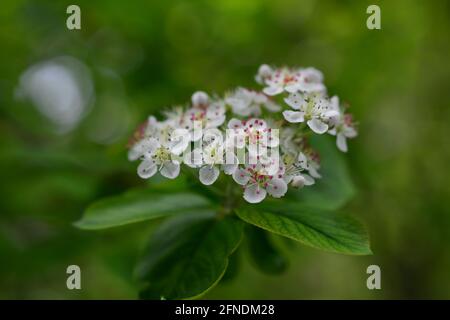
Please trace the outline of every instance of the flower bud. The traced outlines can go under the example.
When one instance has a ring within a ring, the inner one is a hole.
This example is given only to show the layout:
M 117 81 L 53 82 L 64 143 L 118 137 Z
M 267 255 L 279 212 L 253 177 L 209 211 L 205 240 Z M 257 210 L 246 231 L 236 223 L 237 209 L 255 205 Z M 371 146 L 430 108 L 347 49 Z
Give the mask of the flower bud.
M 192 103 L 194 107 L 205 107 L 207 106 L 209 102 L 209 98 L 208 94 L 202 91 L 196 91 L 192 96 Z

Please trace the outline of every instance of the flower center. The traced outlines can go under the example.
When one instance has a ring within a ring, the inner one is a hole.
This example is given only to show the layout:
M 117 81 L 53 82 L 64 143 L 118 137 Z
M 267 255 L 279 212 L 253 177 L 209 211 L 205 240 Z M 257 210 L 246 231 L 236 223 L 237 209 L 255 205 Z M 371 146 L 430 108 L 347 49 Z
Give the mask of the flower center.
M 159 164 L 166 162 L 171 160 L 171 155 L 170 151 L 166 148 L 162 146 L 157 149 L 156 150 L 152 156 L 153 159 Z

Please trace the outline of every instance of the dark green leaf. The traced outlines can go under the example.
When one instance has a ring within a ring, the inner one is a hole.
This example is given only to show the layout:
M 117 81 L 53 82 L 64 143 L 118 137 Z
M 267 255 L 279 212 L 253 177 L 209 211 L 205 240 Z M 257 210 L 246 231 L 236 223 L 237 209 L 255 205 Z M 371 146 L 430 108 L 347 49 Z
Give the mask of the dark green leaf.
M 316 209 L 302 208 L 296 208 L 292 205 L 287 204 L 282 206 L 279 204 L 272 207 L 266 204 L 264 207 L 260 206 L 260 210 L 241 210 L 236 213 L 242 220 L 274 233 L 296 240 L 310 246 L 320 249 L 328 251 L 347 254 L 364 255 L 371 254 L 368 236 L 363 226 L 357 221 L 350 217 L 336 213 Z
M 229 257 L 238 246 L 242 237 L 243 223 L 234 217 L 218 218 L 214 212 L 201 214 L 193 214 L 178 216 L 167 221 L 155 232 L 147 249 L 137 268 L 138 279 L 144 283 L 144 288 L 141 292 L 141 297 L 148 299 L 182 299 L 198 297 L 219 282 L 227 267 Z
M 287 261 L 283 255 L 279 252 L 272 242 L 270 238 L 270 234 L 264 230 L 250 226 L 246 231 L 246 237 L 248 244 L 249 253 L 252 260 L 257 268 L 266 273 L 272 274 L 276 274 L 281 273 L 286 269 L 287 265 Z
M 152 188 L 133 190 L 122 195 L 105 198 L 96 202 L 87 209 L 82 219 L 74 224 L 81 229 L 102 229 L 138 222 L 165 216 L 189 212 L 197 212 L 203 210 L 208 210 L 211 206 L 210 202 L 206 199 L 198 194 L 187 192 L 156 192 Z
M 230 282 L 235 279 L 239 272 L 241 260 L 239 247 L 229 258 L 228 260 L 228 264 L 227 269 L 221 280 L 221 283 L 225 283 Z
M 320 153 L 321 159 L 321 166 L 320 171 L 322 178 L 316 180 L 316 184 L 297 190 L 291 188 L 292 191 L 288 194 L 286 200 L 290 199 L 302 203 L 302 205 L 328 210 L 335 210 L 341 207 L 349 201 L 355 195 L 355 189 L 350 177 L 349 171 L 340 151 L 338 150 L 332 137 L 313 136 L 311 139 L 312 146 Z

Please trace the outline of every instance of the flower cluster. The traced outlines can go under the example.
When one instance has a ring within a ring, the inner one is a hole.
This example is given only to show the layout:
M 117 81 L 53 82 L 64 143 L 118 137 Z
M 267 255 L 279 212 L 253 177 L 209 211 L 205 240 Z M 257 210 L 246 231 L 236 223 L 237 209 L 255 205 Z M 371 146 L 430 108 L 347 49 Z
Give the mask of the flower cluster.
M 308 137 L 312 134 L 330 134 L 336 136 L 337 147 L 343 152 L 347 152 L 347 138 L 354 138 L 357 134 L 352 117 L 340 103 L 337 96 L 328 97 L 321 72 L 313 68 L 273 68 L 267 65 L 261 65 L 255 78 L 263 87 L 262 92 L 240 87 L 228 93 L 223 97 L 211 96 L 201 91 L 193 93 L 189 106 L 172 108 L 164 113 L 164 119 L 160 121 L 152 116 L 136 131 L 130 143 L 129 160 L 141 160 L 137 170 L 139 176 L 145 179 L 150 178 L 158 172 L 166 178 L 173 179 L 179 175 L 181 164 L 198 171 L 199 181 L 205 185 L 210 185 L 217 181 L 221 172 L 232 177 L 237 184 L 242 186 L 244 199 L 251 203 L 259 203 L 268 195 L 278 198 L 284 196 L 290 186 L 298 188 L 314 184 L 316 179 L 320 179 L 320 156 L 308 143 Z

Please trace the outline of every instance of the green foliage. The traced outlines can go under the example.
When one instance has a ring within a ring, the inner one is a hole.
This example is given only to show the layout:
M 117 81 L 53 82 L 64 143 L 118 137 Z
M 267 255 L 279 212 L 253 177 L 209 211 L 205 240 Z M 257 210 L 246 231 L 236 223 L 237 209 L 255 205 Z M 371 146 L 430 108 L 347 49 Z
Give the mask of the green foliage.
M 450 16 L 448 1 L 423 2 L 402 0 L 382 2 L 382 31 L 370 31 L 365 25 L 367 3 L 305 0 L 218 1 L 177 1 L 163 2 L 138 0 L 124 12 L 123 1 L 78 1 L 82 11 L 82 31 L 65 30 L 67 2 L 3 0 L 1 5 L 0 96 L 0 258 L 8 263 L 0 263 L 0 299 L 117 299 L 135 298 L 137 290 L 128 278 L 124 279 L 103 255 L 132 264 L 138 247 L 155 225 L 148 220 L 102 231 L 101 235 L 71 227 L 90 202 L 148 184 L 135 177 L 135 165 L 127 162 L 124 146 L 136 124 L 150 114 L 159 114 L 161 107 L 182 103 L 197 89 L 221 93 L 235 83 L 255 88 L 251 75 L 262 64 L 314 66 L 323 71 L 330 94 L 337 93 L 347 101 L 359 122 L 360 136 L 349 143 L 349 153 L 344 155 L 359 194 L 344 211 L 368 222 L 377 256 L 356 258 L 305 251 L 298 241 L 280 237 L 292 244 L 286 254 L 293 268 L 275 279 L 241 267 L 237 281 L 210 291 L 206 297 L 224 299 L 260 298 L 265 299 L 357 298 L 441 299 L 450 297 L 449 277 L 450 263 L 450 205 L 448 160 L 450 156 L 449 61 L 448 63 Z M 78 127 L 67 133 L 55 132 L 51 122 L 30 101 L 17 101 L 16 89 L 23 72 L 33 65 L 61 55 L 72 56 L 86 64 L 94 76 L 96 99 Z M 314 186 L 291 192 L 286 198 L 299 206 L 308 203 L 326 211 L 336 211 L 351 198 L 355 189 L 348 177 L 349 170 L 341 171 L 342 155 L 336 152 L 333 140 L 320 137 L 313 146 L 323 152 L 321 144 L 327 144 L 331 152 L 322 157 L 322 177 Z M 373 263 L 382 264 L 389 290 L 368 291 L 363 283 L 364 268 Z M 85 287 L 79 292 L 66 290 L 64 267 L 77 262 L 84 270 Z M 191 179 L 192 187 L 188 190 L 171 186 L 166 192 L 199 192 L 197 179 Z M 311 267 L 320 278 L 321 285 L 310 285 Z M 250 250 L 239 250 L 242 266 Z M 149 190 L 149 209 L 158 197 Z M 214 202 L 221 194 L 202 192 Z M 174 212 L 177 218 L 190 211 Z M 123 274 L 131 274 L 131 267 L 123 269 Z M 147 188 L 154 190 L 153 178 Z
M 100 200 L 89 207 L 81 220 L 74 224 L 81 229 L 103 229 L 143 221 L 176 214 L 208 210 L 211 206 L 210 202 L 198 194 L 186 192 L 180 193 L 156 193 L 150 189 L 139 189 L 128 192 L 123 195 L 115 196 Z
M 238 273 L 237 255 L 232 255 L 239 244 L 243 233 L 243 221 L 247 223 L 246 233 L 248 253 L 255 266 L 266 274 L 279 274 L 286 270 L 288 264 L 286 258 L 273 243 L 268 231 L 318 249 L 344 254 L 363 255 L 371 254 L 368 237 L 362 225 L 352 218 L 332 211 L 340 207 L 350 199 L 355 192 L 345 164 L 330 139 L 313 139 L 314 147 L 319 149 L 324 159 L 321 170 L 325 176 L 314 186 L 291 192 L 285 199 L 267 199 L 261 204 L 251 205 L 241 201 L 236 202 L 235 212 L 237 216 L 221 207 L 221 203 L 226 197 L 233 196 L 242 197 L 233 193 L 224 195 L 221 187 L 207 187 L 198 184 L 196 177 L 192 179 L 160 182 L 147 187 L 129 191 L 121 195 L 108 197 L 98 201 L 88 207 L 82 219 L 75 223 L 78 228 L 92 230 L 109 228 L 164 217 L 173 216 L 155 231 L 136 269 L 137 278 L 141 286 L 140 297 L 148 299 L 183 299 L 192 298 L 202 295 L 220 281 L 226 272 L 225 280 L 230 280 Z M 231 254 L 233 259 L 232 268 L 226 273 Z M 227 183 L 224 178 L 219 184 Z
M 217 283 L 225 273 L 228 263 L 228 258 L 238 246 L 242 237 L 243 226 L 242 222 L 233 217 L 218 218 L 214 212 L 200 214 L 185 214 L 175 217 L 161 225 L 159 229 L 155 232 L 137 268 L 137 276 L 145 285 L 141 293 L 141 298 L 160 299 L 178 299 L 193 298 L 202 294 Z
M 287 237 L 318 249 L 339 253 L 361 255 L 371 254 L 368 237 L 363 226 L 352 218 L 332 212 L 323 211 L 319 209 L 296 208 L 292 206 L 280 204 L 271 208 L 269 207 L 265 210 L 238 210 L 237 215 L 243 220 L 249 223 L 274 233 Z
M 268 233 L 261 229 L 248 226 L 246 234 L 247 238 L 249 255 L 253 261 L 255 266 L 262 271 L 269 274 L 279 274 L 286 270 L 287 266 L 287 260 L 279 251 L 272 242 Z

